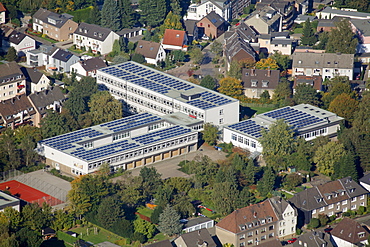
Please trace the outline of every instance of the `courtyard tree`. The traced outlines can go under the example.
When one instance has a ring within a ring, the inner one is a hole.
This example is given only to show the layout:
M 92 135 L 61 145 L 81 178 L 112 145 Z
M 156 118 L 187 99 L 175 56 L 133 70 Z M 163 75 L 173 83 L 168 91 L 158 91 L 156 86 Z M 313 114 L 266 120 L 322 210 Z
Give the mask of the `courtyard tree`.
M 91 96 L 90 102 L 88 104 L 90 110 L 89 114 L 91 115 L 92 121 L 94 125 L 111 121 L 121 118 L 123 113 L 122 110 L 122 103 L 116 99 L 107 91 L 99 91 Z
M 226 77 L 222 79 L 219 81 L 220 86 L 218 89 L 219 92 L 231 97 L 236 98 L 237 98 L 243 95 L 243 92 L 244 88 L 241 80 L 231 77 Z
M 160 216 L 159 219 L 158 229 L 163 233 L 169 236 L 173 236 L 179 234 L 182 230 L 182 226 L 180 222 L 180 215 L 169 205 L 167 205 Z
M 350 22 L 346 19 L 343 18 L 341 21 L 336 24 L 336 28 L 332 29 L 329 34 L 329 37 L 328 42 L 326 48 L 326 52 L 329 53 L 336 53 L 338 52 L 346 54 L 354 54 L 356 50 L 356 48 L 358 41 L 355 35 L 352 30 Z
M 317 170 L 321 173 L 325 175 L 330 176 L 334 173 L 334 165 L 335 163 L 340 161 L 340 160 L 345 154 L 344 144 L 334 141 L 330 141 L 332 142 L 329 142 L 321 148 L 316 151 L 314 155 L 313 160 L 316 164 Z
M 210 123 L 206 123 L 204 126 L 204 130 L 202 132 L 202 137 L 205 142 L 212 146 L 216 144 L 217 140 L 217 135 L 218 131 L 217 127 L 213 125 Z

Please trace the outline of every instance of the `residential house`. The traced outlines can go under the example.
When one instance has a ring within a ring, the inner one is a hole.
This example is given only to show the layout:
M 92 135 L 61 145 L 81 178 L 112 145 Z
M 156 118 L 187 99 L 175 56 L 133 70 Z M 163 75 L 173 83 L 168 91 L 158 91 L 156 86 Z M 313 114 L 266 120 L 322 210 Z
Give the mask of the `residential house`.
M 258 243 L 258 247 L 283 247 L 283 246 L 280 240 L 278 239 L 274 239 L 276 240 L 272 240 L 267 242 L 263 242 L 259 244 Z
M 248 27 L 244 29 L 243 27 L 247 27 L 247 24 L 242 23 L 240 28 L 236 28 L 231 31 L 226 32 L 224 38 L 224 52 L 226 59 L 226 66 L 228 70 L 232 61 L 236 61 L 249 60 L 255 62 L 257 59 L 257 55 L 254 48 L 250 45 L 253 45 L 252 42 L 256 41 L 256 36 L 254 31 Z M 259 47 L 255 48 L 259 50 Z
M 17 198 L 4 192 L 0 191 L 0 212 L 3 212 L 5 208 L 11 207 L 17 211 L 19 212 L 20 210 L 20 199 Z
M 169 29 L 166 29 L 163 37 L 162 44 L 164 49 L 169 50 L 178 50 L 187 51 L 187 42 L 188 44 L 187 36 L 185 31 Z
M 32 105 L 36 112 L 34 119 L 33 117 L 33 122 L 34 126 L 39 127 L 40 127 L 40 123 L 42 119 L 46 116 L 47 112 L 49 109 L 57 112 L 61 112 L 62 108 L 62 104 L 63 104 L 65 100 L 65 96 L 64 95 L 59 87 L 51 87 L 42 91 L 33 93 L 28 96 L 29 101 Z
M 256 10 L 249 15 L 245 21 L 246 24 L 250 26 L 260 34 L 269 34 L 272 32 L 280 32 L 282 29 L 282 15 L 272 7 L 267 5 L 258 10 Z
M 206 15 L 213 11 L 217 13 L 220 16 L 227 21 L 229 21 L 233 19 L 232 14 L 232 5 L 231 1 L 207 0 L 201 0 L 201 2 L 199 3 L 194 3 L 190 5 L 187 11 L 187 13 L 184 17 L 184 20 L 198 20 L 198 21 L 205 17 Z M 246 7 L 250 4 L 250 0 L 243 0 L 240 2 L 247 2 L 244 7 Z M 237 1 L 239 0 L 233 0 L 235 1 L 233 2 Z M 235 3 L 234 6 L 236 6 Z
M 266 90 L 269 94 L 271 98 L 274 93 L 274 91 L 277 87 L 279 83 L 280 77 L 280 70 L 268 70 L 252 69 L 242 68 L 242 82 L 244 87 L 244 91 L 245 95 L 249 98 L 260 98 L 260 95 Z
M 32 50 L 36 49 L 36 41 L 32 38 L 27 35 L 24 35 L 26 34 L 15 31 L 13 31 L 8 37 L 8 41 L 10 46 L 15 48 L 14 49 L 17 51 L 18 56 L 24 56 L 26 52 Z
M 6 21 L 6 11 L 7 11 L 3 4 L 0 2 L 0 24 L 4 24 Z
M 218 38 L 221 35 L 225 32 L 228 24 L 223 18 L 216 13 L 216 12 L 212 11 L 198 22 L 197 25 L 199 29 L 199 33 L 200 37 L 204 38 L 205 37 L 212 39 Z
M 138 36 L 143 35 L 143 29 L 139 27 L 136 27 L 132 28 L 126 28 L 121 30 L 116 33 L 121 37 L 123 37 L 129 39 Z
M 247 149 L 251 152 L 257 152 L 261 153 L 263 151 L 263 147 L 260 142 L 260 138 L 262 137 L 261 130 L 263 129 L 268 130 L 271 125 L 279 119 L 285 119 L 283 120 L 295 130 L 294 135 L 302 137 L 307 141 L 312 140 L 320 136 L 327 136 L 331 138 L 336 136 L 342 122 L 343 118 L 338 116 L 334 113 L 322 109 L 308 104 L 302 104 L 294 106 L 289 106 L 281 108 L 264 113 L 256 115 L 256 117 L 223 127 L 223 142 L 230 143 L 243 149 Z
M 35 109 L 29 101 L 25 93 L 9 99 L 0 101 L 0 125 L 4 127 L 8 127 L 13 129 L 17 126 L 24 124 L 33 124 L 34 118 L 36 113 Z
M 352 26 L 352 28 L 356 34 L 360 42 L 359 43 L 357 47 L 357 53 L 365 53 L 370 52 L 370 19 L 365 19 L 367 20 L 361 19 L 350 19 L 350 22 Z
M 21 70 L 25 76 L 26 78 L 26 88 L 27 94 L 32 93 L 38 92 L 42 91 L 46 89 L 50 86 L 50 80 L 47 76 L 36 69 L 22 67 Z
M 294 22 L 294 20 L 296 17 L 297 12 L 296 10 L 295 1 L 285 0 L 259 0 L 256 4 L 256 10 L 259 10 L 267 6 L 271 7 L 279 13 L 280 13 L 282 17 L 282 21 L 281 26 L 283 30 L 288 30 Z
M 36 67 L 45 66 L 49 64 L 49 60 L 50 56 L 59 48 L 53 47 L 55 46 L 42 45 L 37 49 L 26 52 L 26 62 L 28 66 Z
M 157 242 L 147 245 L 144 246 L 146 247 L 173 247 L 173 246 L 169 240 L 165 240 Z
M 302 24 L 307 21 L 308 18 L 310 22 L 314 21 L 318 18 L 315 16 L 307 15 L 303 14 L 299 14 L 301 15 L 298 15 L 296 19 L 295 18 L 294 23 L 301 24 Z
M 331 19 L 320 19 L 318 20 L 318 24 L 316 30 L 318 32 L 329 32 L 333 29 L 337 29 L 336 28 L 337 23 L 344 19 L 343 17 L 337 16 Z M 350 19 L 348 18 L 347 18 L 348 20 Z
M 147 63 L 153 64 L 157 65 L 159 61 L 164 61 L 166 57 L 166 53 L 161 43 L 152 42 L 152 41 L 139 40 L 136 48 L 135 52 L 144 56 Z
M 47 66 L 47 70 L 51 71 L 60 72 L 58 73 L 70 72 L 70 66 L 74 64 L 80 60 L 81 59 L 70 52 L 66 50 L 61 49 L 57 49 L 49 58 L 49 62 Z
M 229 27 L 229 30 L 225 32 L 224 36 L 225 44 L 226 44 L 229 39 L 229 38 L 233 37 L 233 36 L 235 33 L 246 42 L 250 43 L 251 45 L 254 44 L 258 44 L 257 41 L 257 32 L 243 22 L 240 22 L 235 25 Z
M 76 79 L 79 80 L 83 78 L 81 77 L 88 76 L 95 78 L 97 70 L 103 68 L 107 67 L 106 63 L 101 58 L 97 57 L 93 58 L 92 58 L 76 62 L 76 63 L 71 65 L 70 68 L 71 72 L 75 72 L 76 74 Z
M 351 210 L 355 211 L 359 209 L 360 206 L 367 206 L 367 195 L 368 191 L 352 179 L 349 177 L 340 179 L 310 188 L 295 194 L 289 201 L 300 211 L 304 217 L 304 221 L 307 225 L 312 218 L 317 218 L 321 214 L 327 214 L 329 217 L 333 215 L 340 216 L 344 212 Z
M 228 215 L 219 222 L 216 226 L 216 234 L 222 244 L 229 243 L 235 246 L 256 246 L 271 241 L 276 241 L 276 238 L 281 238 L 291 236 L 295 233 L 297 221 L 297 211 L 291 205 L 281 198 L 273 197 L 262 202 L 239 209 Z
M 198 40 L 199 38 L 199 34 L 197 24 L 198 21 L 196 20 L 191 20 L 189 19 L 184 21 L 185 30 L 187 35 L 189 45 L 190 44 L 195 40 Z
M 68 40 L 72 38 L 72 35 L 79 25 L 71 19 L 74 17 L 66 13 L 62 14 L 58 14 L 42 8 L 40 8 L 33 16 L 33 28 L 34 30 L 42 33 L 55 40 L 60 41 Z
M 370 19 L 370 14 L 362 12 L 354 11 L 343 10 L 337 9 L 328 6 L 323 9 L 323 10 L 316 12 L 316 16 L 320 19 L 331 19 L 337 16 L 342 17 L 344 17 L 356 19 Z
M 210 234 L 207 229 L 201 229 L 201 230 L 189 232 L 181 235 L 173 241 L 177 247 L 215 247 L 217 246 L 215 242 L 212 238 Z
M 0 67 L 0 101 L 3 101 L 14 97 L 18 95 L 26 93 L 26 80 L 24 75 L 20 69 L 20 66 L 15 62 L 9 62 L 11 63 L 1 64 Z
M 316 89 L 317 92 L 324 91 L 323 85 L 323 81 L 321 76 L 309 76 L 299 75 L 294 77 L 293 92 L 295 92 L 296 88 L 299 84 L 304 84 L 309 85 L 315 89 Z
M 87 50 L 91 49 L 92 52 L 96 54 L 107 54 L 111 52 L 113 48 L 114 41 L 119 39 L 119 35 L 114 32 L 110 29 L 106 28 L 93 24 L 84 23 L 82 22 L 74 32 L 73 35 L 73 43 L 79 49 L 83 47 Z
M 199 217 L 197 218 L 191 219 L 184 224 L 184 226 L 183 231 L 188 232 L 196 231 L 201 229 L 210 228 L 214 227 L 214 220 L 211 219 L 207 217 Z
M 360 185 L 366 189 L 366 190 L 370 192 L 370 173 L 364 176 L 360 179 L 359 178 Z
M 272 54 L 276 52 L 279 52 L 284 55 L 290 55 L 292 54 L 293 46 L 293 39 L 290 38 L 289 33 L 290 32 L 272 32 L 269 34 L 262 34 L 258 36 L 258 42 L 260 46 L 260 49 L 263 49 L 268 51 L 268 53 Z
M 330 234 L 324 232 L 318 231 L 312 231 L 303 234 L 299 236 L 297 236 L 297 240 L 292 244 L 292 247 L 335 247 L 335 245 L 331 242 L 331 238 Z
M 348 218 L 344 218 L 343 220 L 338 223 L 338 224 L 331 232 L 332 237 L 337 246 L 344 247 L 349 247 L 364 246 L 368 244 L 369 231 L 366 227 L 362 226 L 356 221 L 352 219 Z
M 351 80 L 353 79 L 354 63 L 354 54 L 327 53 L 294 52 L 292 56 L 293 61 L 292 66 L 292 76 L 300 75 L 313 76 L 317 75 L 322 76 L 323 80 L 332 78 L 336 76 L 347 76 Z
M 334 2 L 334 0 L 313 0 L 312 7 L 315 9 L 323 8 L 320 6 L 328 6 L 333 4 Z

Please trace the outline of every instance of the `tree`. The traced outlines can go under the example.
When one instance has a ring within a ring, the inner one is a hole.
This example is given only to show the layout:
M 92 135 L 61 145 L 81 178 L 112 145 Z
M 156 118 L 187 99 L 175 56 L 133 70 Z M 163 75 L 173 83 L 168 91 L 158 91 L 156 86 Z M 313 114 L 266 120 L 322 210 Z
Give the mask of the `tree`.
M 181 16 L 182 14 L 182 9 L 180 4 L 178 0 L 171 0 L 170 3 L 170 8 L 172 12 L 176 15 Z
M 301 184 L 302 184 L 303 180 L 302 176 L 295 173 L 291 173 L 293 174 L 289 174 L 285 177 L 284 182 L 287 190 L 289 190 L 289 191 L 293 189 L 297 186 Z
M 273 103 L 277 104 L 280 106 L 285 106 L 287 101 L 291 96 L 292 94 L 292 90 L 289 81 L 284 79 L 280 81 L 277 87 L 274 91 L 272 98 Z
M 338 179 L 350 176 L 351 177 L 356 181 L 358 180 L 358 171 L 356 166 L 355 159 L 354 155 L 351 152 L 347 151 L 334 165 L 334 171 L 332 177 L 334 179 Z
M 140 15 L 140 21 L 146 25 L 152 27 L 153 27 L 157 26 L 163 22 L 165 18 L 167 13 L 166 2 L 161 0 L 139 0 L 139 5 L 141 10 Z
M 267 103 L 270 98 L 270 95 L 268 91 L 266 90 L 264 90 L 260 96 L 260 101 L 263 103 Z
M 52 228 L 57 231 L 59 230 L 70 229 L 73 225 L 74 218 L 73 214 L 69 213 L 66 211 L 62 209 L 61 209 L 54 211 L 54 219 L 52 222 Z
M 210 145 L 215 145 L 217 142 L 217 137 L 218 131 L 217 127 L 213 125 L 210 123 L 206 123 L 204 126 L 204 130 L 202 132 L 203 135 L 202 136 L 203 140 Z
M 349 95 L 345 93 L 338 95 L 330 104 L 328 110 L 337 114 L 338 116 L 343 117 L 348 121 L 351 122 L 354 120 L 354 116 L 356 113 L 358 109 L 358 102 L 354 99 L 350 97 L 350 95 Z
M 121 18 L 120 16 L 121 14 L 117 1 L 113 0 L 105 0 L 101 11 L 101 25 L 104 27 L 112 29 L 114 31 L 118 31 L 120 30 L 122 25 L 121 22 Z
M 182 226 L 180 222 L 180 215 L 169 205 L 167 205 L 160 216 L 159 219 L 158 229 L 163 233 L 169 236 L 172 236 L 181 233 L 182 229 Z
M 222 79 L 219 81 L 220 86 L 218 89 L 219 92 L 231 97 L 236 98 L 237 98 L 243 95 L 243 92 L 244 88 L 242 84 L 242 81 L 235 78 L 230 77 L 226 77 Z
M 129 206 L 133 207 L 137 205 L 139 205 L 144 202 L 145 199 L 143 194 L 142 185 L 142 179 L 141 177 L 133 176 L 129 173 L 124 173 L 120 180 L 117 183 L 120 189 L 117 192 L 123 202 Z
M 191 49 L 189 52 L 190 57 L 193 62 L 194 63 L 200 65 L 202 61 L 204 56 L 200 48 L 196 47 L 196 48 Z
M 262 136 L 259 141 L 263 147 L 263 154 L 268 164 L 276 166 L 281 166 L 278 161 L 282 159 L 291 154 L 294 150 L 294 145 L 295 141 L 294 137 L 294 133 L 290 126 L 286 123 L 285 123 L 283 119 L 280 119 L 270 126 L 268 132 L 266 129 L 262 129 L 261 132 Z
M 92 24 L 100 25 L 101 23 L 101 15 L 99 9 L 95 1 L 92 7 L 91 5 L 91 10 L 90 10 L 88 19 L 86 21 L 87 23 Z
M 350 83 L 348 77 L 346 76 L 337 76 L 325 82 L 325 84 L 327 88 L 327 93 L 324 94 L 322 98 L 323 104 L 324 102 L 324 107 L 327 109 L 332 101 L 339 95 L 345 93 L 349 95 L 353 98 L 357 97 L 356 96 L 355 92 L 351 89 Z
M 17 52 L 13 46 L 10 46 L 8 50 L 6 56 L 5 54 L 5 59 L 10 62 L 15 61 L 17 60 L 18 56 L 17 57 Z
M 118 64 L 126 62 L 130 60 L 130 56 L 127 54 L 123 54 L 125 55 L 119 55 L 114 57 L 112 61 L 113 64 Z
M 257 187 L 258 191 L 260 192 L 261 196 L 265 197 L 266 196 L 273 191 L 276 178 L 276 176 L 274 173 L 273 169 L 269 166 L 267 166 L 260 181 L 258 182 Z
M 315 44 L 317 40 L 315 33 L 311 25 L 311 23 L 309 19 L 307 19 L 304 24 L 303 31 L 302 30 L 301 44 L 305 46 L 311 46 Z
M 6 207 L 2 213 L 6 217 L 9 224 L 9 227 L 12 232 L 16 232 L 20 227 L 22 223 L 22 218 L 20 212 L 11 207 Z
M 37 154 L 34 150 L 36 147 L 36 143 L 32 136 L 27 136 L 21 141 L 20 146 L 20 147 L 22 151 L 22 155 L 25 165 L 28 166 L 36 160 Z
M 144 56 L 142 54 L 134 53 L 131 58 L 131 60 L 139 63 L 145 63 L 145 61 L 146 61 Z
M 17 169 L 20 164 L 19 153 L 17 149 L 15 141 L 14 132 L 11 128 L 7 128 L 2 134 L 0 138 L 0 146 L 2 151 L 2 155 L 4 155 L 4 157 L 3 161 L 6 162 L 6 163 L 8 170 Z
M 217 40 L 215 41 L 211 44 L 211 51 L 216 55 L 221 56 L 223 52 L 223 48 L 222 44 L 218 41 Z
M 122 118 L 122 103 L 117 100 L 112 96 L 110 94 L 108 91 L 99 91 L 91 96 L 90 102 L 88 103 L 90 110 L 90 114 L 94 125 L 107 122 Z
M 152 215 L 151 215 L 150 219 L 153 224 L 158 224 L 159 222 L 159 218 L 163 211 L 164 210 L 162 206 L 160 205 L 158 205 L 153 211 Z
M 18 231 L 16 233 L 17 239 L 19 242 L 19 246 L 23 246 L 38 247 L 41 245 L 42 241 L 42 237 L 40 233 L 40 232 L 33 230 L 27 227 L 23 227 Z
M 274 54 L 270 56 L 273 60 L 275 60 L 278 66 L 280 71 L 284 71 L 288 69 L 290 67 L 291 61 L 288 55 L 284 55 L 279 51 L 275 51 L 275 53 Z
M 96 217 L 101 226 L 105 228 L 110 229 L 113 225 L 119 218 L 123 217 L 124 213 L 122 206 L 123 203 L 119 200 L 118 196 L 114 195 L 103 198 L 98 208 Z
M 137 218 L 134 222 L 134 226 L 135 232 L 137 232 L 141 233 L 147 237 L 149 239 L 150 239 L 155 235 L 156 229 L 155 225 L 147 221 L 140 218 Z
M 233 60 L 230 65 L 229 68 L 228 72 L 227 70 L 227 75 L 230 77 L 235 78 L 239 80 L 242 78 L 242 67 L 240 63 L 236 60 Z
M 158 187 L 162 184 L 161 175 L 154 166 L 149 168 L 145 166 L 140 170 L 140 176 L 142 179 L 142 186 L 143 194 L 148 200 L 151 195 L 152 195 L 154 191 L 157 191 Z
M 311 86 L 304 83 L 301 83 L 296 86 L 294 96 L 293 94 L 293 99 L 296 104 L 309 104 L 317 106 L 320 104 L 318 94 L 315 89 Z
M 370 94 L 364 94 L 362 98 L 360 102 L 359 101 L 358 109 L 355 113 L 353 123 L 353 127 L 357 132 L 362 134 L 369 133 L 370 133 Z
M 324 32 L 320 33 L 318 37 L 319 41 L 315 46 L 312 47 L 315 49 L 322 50 L 326 50 L 326 48 L 329 38 L 329 32 Z
M 213 90 L 215 89 L 216 85 L 215 79 L 211 76 L 210 75 L 206 75 L 206 76 L 202 78 L 200 85 L 206 88 Z
M 130 0 L 120 0 L 118 3 L 119 9 L 120 7 L 121 20 L 122 28 L 131 28 L 134 26 L 135 18 L 135 12 L 131 5 L 132 4 Z
M 51 217 L 52 215 L 50 206 L 44 204 L 41 208 L 37 203 L 32 203 L 34 204 L 28 204 L 23 208 L 22 213 L 24 223 L 23 224 L 24 227 L 28 227 L 33 230 L 37 230 L 42 229 L 48 226 L 50 226 L 51 222 Z
M 267 69 L 274 70 L 278 69 L 279 67 L 276 61 L 270 57 L 266 59 L 262 59 L 256 63 L 256 69 L 267 70 Z
M 331 141 L 316 151 L 314 156 L 313 159 L 316 164 L 317 170 L 321 173 L 325 175 L 330 176 L 333 174 L 334 170 L 334 164 L 339 161 L 341 157 L 345 155 L 344 145 L 340 143 L 333 141 Z
M 327 54 L 328 53 L 336 53 L 338 52 L 346 54 L 354 54 L 356 50 L 356 48 L 358 41 L 355 35 L 352 31 L 351 25 L 349 21 L 345 19 L 342 19 L 341 21 L 336 24 L 336 28 L 331 30 L 330 34 L 329 32 L 329 37 L 326 49 Z
M 320 220 L 317 218 L 311 218 L 309 225 L 313 228 L 317 228 L 320 227 Z
M 185 53 L 181 50 L 172 50 L 170 53 L 172 57 L 172 60 L 175 62 L 183 62 L 185 59 Z
M 236 209 L 236 205 L 237 199 L 239 196 L 239 191 L 237 190 L 237 186 L 235 183 L 229 182 L 223 182 L 221 183 L 216 183 L 214 186 L 212 194 L 213 202 L 216 207 L 218 212 L 224 215 L 230 214 L 232 212 Z
M 184 29 L 181 22 L 181 17 L 178 15 L 172 13 L 174 12 L 170 11 L 167 15 L 164 21 L 164 23 L 160 26 L 159 37 L 162 38 L 164 34 L 166 29 L 180 30 L 184 30 Z
M 69 129 L 67 125 L 66 126 L 66 121 L 65 117 L 58 113 L 51 110 L 47 110 L 47 116 L 42 119 L 40 124 L 41 126 L 41 131 L 43 138 L 47 138 L 63 134 L 69 132 Z

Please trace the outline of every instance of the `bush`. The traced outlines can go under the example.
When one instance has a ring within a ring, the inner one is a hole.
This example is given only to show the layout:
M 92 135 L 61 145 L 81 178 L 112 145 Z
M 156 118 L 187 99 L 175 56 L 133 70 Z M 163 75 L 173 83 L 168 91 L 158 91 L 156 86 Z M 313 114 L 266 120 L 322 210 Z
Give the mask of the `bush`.
M 336 219 L 336 215 L 333 215 L 329 217 L 330 221 L 331 222 L 335 220 Z
M 349 217 L 351 215 L 349 211 L 345 212 L 341 215 L 344 217 Z
M 316 228 L 320 227 L 320 220 L 316 218 L 312 218 L 310 221 L 309 225 L 311 226 L 309 227 Z
M 302 234 L 302 230 L 299 228 L 297 228 L 296 233 L 296 235 L 301 235 Z
M 329 221 L 329 217 L 325 214 L 319 214 L 318 218 L 320 222 L 320 225 L 323 226 L 327 225 L 327 224 Z
M 136 232 L 132 235 L 131 240 L 135 241 L 139 241 L 141 243 L 145 243 L 147 240 L 146 236 L 144 234 L 137 232 Z
M 366 211 L 366 207 L 362 206 L 360 206 L 357 212 L 358 215 L 363 215 Z

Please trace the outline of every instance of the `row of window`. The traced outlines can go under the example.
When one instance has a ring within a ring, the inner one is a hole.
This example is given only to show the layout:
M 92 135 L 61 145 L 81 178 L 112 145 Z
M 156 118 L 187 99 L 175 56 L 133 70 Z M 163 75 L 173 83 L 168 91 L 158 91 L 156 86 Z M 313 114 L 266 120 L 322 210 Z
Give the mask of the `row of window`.
M 20 79 L 22 78 L 22 75 L 18 75 L 15 77 L 13 77 L 5 79 L 2 80 L 2 83 L 8 82 Z M 4 88 L 5 90 L 5 85 Z M 10 85 L 9 86 L 10 88 Z
M 268 238 L 272 238 L 274 237 L 274 233 L 269 233 L 271 234 L 261 236 L 260 241 L 259 238 L 251 239 L 246 242 L 242 242 L 238 245 L 241 247 L 243 247 L 247 245 L 252 245 L 255 241 L 255 245 L 258 245 L 259 242 L 262 241 L 266 240 Z
M 252 140 L 249 139 L 241 136 L 237 136 L 236 134 L 232 134 L 231 139 L 235 141 L 239 141 L 237 142 L 244 144 L 248 146 L 251 146 L 252 148 L 256 148 L 256 141 Z
M 113 141 L 114 141 L 126 138 L 130 136 L 130 132 L 125 132 L 121 133 L 113 135 Z
M 348 200 L 345 200 L 341 202 L 337 202 L 336 207 L 337 210 L 340 210 L 340 206 L 342 205 L 346 205 L 348 204 Z M 321 212 L 325 211 L 326 207 L 324 206 L 319 209 L 319 212 Z M 334 208 L 334 204 L 330 204 L 329 206 L 328 204 L 328 209 L 332 209 Z M 351 199 L 351 202 L 356 202 L 357 200 L 357 198 L 355 197 Z M 365 198 L 365 195 L 362 195 L 359 197 L 361 201 L 362 200 Z M 351 209 L 356 209 L 356 205 L 355 204 L 351 206 Z M 317 211 L 315 208 L 312 212 L 312 214 L 315 214 Z M 363 202 L 361 202 L 360 205 L 363 206 L 366 204 Z M 346 210 L 344 211 L 347 211 L 347 208 L 345 208 Z
M 302 137 L 306 139 L 317 136 L 323 135 L 327 133 L 327 128 L 323 128 L 323 129 L 318 130 L 306 133 L 301 135 L 301 137 Z
M 168 124 L 164 122 L 159 122 L 161 123 L 157 123 L 149 126 L 148 129 L 150 131 L 162 128 L 168 125 Z
M 170 147 L 177 145 L 178 145 L 189 142 L 189 141 L 197 139 L 197 134 L 186 137 L 180 138 L 175 140 L 160 144 L 145 148 L 125 154 L 106 159 L 107 160 L 96 162 L 88 165 L 89 169 L 94 169 L 100 166 L 104 163 L 111 164 L 119 162 L 128 159 L 139 156 L 139 155 L 146 154 Z

